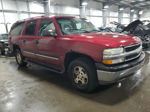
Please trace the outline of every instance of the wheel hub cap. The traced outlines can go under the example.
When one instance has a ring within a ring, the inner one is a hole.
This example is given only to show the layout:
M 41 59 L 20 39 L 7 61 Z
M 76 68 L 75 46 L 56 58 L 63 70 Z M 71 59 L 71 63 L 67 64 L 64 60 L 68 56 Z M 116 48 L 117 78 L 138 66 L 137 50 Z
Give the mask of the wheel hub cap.
M 87 73 L 83 67 L 77 66 L 74 68 L 74 82 L 77 84 L 84 85 L 88 83 L 88 77 Z
M 17 53 L 17 59 L 18 63 L 21 63 L 21 57 L 19 53 Z

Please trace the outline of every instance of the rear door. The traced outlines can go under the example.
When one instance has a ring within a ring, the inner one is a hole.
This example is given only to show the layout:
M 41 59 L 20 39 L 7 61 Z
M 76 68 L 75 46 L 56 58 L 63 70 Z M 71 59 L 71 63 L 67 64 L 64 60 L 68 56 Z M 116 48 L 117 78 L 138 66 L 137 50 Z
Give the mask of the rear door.
M 54 24 L 51 19 L 47 18 L 42 19 L 39 23 L 38 34 L 39 40 L 37 45 L 38 49 L 38 54 L 37 54 L 39 58 L 40 61 L 45 63 L 46 64 L 52 65 L 54 68 L 54 66 L 58 66 L 59 64 L 59 60 L 58 51 L 56 46 L 58 45 L 58 41 L 59 41 L 56 37 L 50 36 L 44 36 L 43 33 L 44 30 L 54 30 L 52 31 L 56 32 L 56 28 L 55 28 Z
M 27 21 L 26 24 L 25 29 L 21 38 L 21 44 L 23 52 L 23 54 L 24 56 L 29 58 L 32 59 L 36 59 L 35 54 L 36 50 L 37 52 L 36 40 L 37 42 L 36 32 L 37 24 L 37 20 L 29 20 L 31 21 Z

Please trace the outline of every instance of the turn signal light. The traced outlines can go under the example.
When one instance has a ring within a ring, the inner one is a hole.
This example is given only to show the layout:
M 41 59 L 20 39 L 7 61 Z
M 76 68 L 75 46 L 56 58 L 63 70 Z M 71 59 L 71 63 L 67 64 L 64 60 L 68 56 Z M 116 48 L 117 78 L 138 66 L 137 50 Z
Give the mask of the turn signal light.
M 103 63 L 106 64 L 112 64 L 114 62 L 111 60 L 103 60 Z
M 105 64 L 115 64 L 124 62 L 124 58 L 119 58 L 121 59 L 108 60 L 103 60 L 102 62 Z

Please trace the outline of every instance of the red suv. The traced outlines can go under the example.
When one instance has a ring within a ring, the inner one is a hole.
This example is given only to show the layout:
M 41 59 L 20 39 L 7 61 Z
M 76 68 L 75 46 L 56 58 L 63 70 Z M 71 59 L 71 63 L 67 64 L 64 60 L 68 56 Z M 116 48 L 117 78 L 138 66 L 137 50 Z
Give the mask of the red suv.
M 142 51 L 141 41 L 138 37 L 121 34 L 109 33 L 102 33 L 98 31 L 93 24 L 88 21 L 81 19 L 73 17 L 67 16 L 59 16 L 49 17 L 41 16 L 43 17 L 32 18 L 21 21 L 17 21 L 12 27 L 9 36 L 11 49 L 15 54 L 16 60 L 19 66 L 25 66 L 28 61 L 45 66 L 54 71 L 59 73 L 63 73 L 67 72 L 74 87 L 82 91 L 89 92 L 93 91 L 97 86 L 99 84 L 110 84 L 118 81 L 134 73 L 142 67 L 145 55 Z

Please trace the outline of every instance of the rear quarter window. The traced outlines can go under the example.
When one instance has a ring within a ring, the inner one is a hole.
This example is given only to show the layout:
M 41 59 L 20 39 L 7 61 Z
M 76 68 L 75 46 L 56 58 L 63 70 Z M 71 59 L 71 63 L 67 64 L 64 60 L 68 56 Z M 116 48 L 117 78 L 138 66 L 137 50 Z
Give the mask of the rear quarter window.
M 12 35 L 20 35 L 23 29 L 23 26 L 24 22 L 19 22 L 21 23 L 17 23 L 13 25 L 9 34 Z

